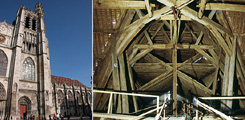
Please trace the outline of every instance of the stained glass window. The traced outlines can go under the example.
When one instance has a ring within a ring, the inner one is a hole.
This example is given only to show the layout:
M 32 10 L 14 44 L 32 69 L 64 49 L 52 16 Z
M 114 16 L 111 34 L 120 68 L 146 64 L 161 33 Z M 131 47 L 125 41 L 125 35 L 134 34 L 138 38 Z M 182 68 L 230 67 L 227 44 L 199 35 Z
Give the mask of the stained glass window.
M 8 62 L 6 54 L 5 55 L 4 51 L 0 50 L 0 76 L 6 76 L 7 66 Z
M 32 59 L 28 57 L 29 58 L 26 58 L 23 64 L 23 80 L 30 80 L 34 81 L 35 79 L 35 67 L 34 63 Z

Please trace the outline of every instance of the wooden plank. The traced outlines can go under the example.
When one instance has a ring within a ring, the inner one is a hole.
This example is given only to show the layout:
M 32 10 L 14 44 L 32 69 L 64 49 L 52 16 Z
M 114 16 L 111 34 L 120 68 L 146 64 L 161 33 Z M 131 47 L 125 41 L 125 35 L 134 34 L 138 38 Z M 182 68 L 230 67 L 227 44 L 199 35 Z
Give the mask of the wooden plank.
M 94 0 L 93 8 L 98 9 L 146 9 L 145 5 L 146 7 L 146 5 L 144 1 L 117 1 L 101 0 Z M 155 4 L 151 4 L 148 6 L 155 7 Z
M 170 15 L 166 15 L 160 18 L 160 20 L 175 20 L 174 15 L 172 14 L 168 14 Z M 192 20 L 192 19 L 184 15 L 180 15 L 180 18 L 177 18 L 177 20 L 183 20 L 188 21 Z
M 135 87 L 133 79 L 133 74 L 132 69 L 129 63 L 128 54 L 126 50 L 126 55 L 127 65 L 129 78 L 130 82 L 131 90 L 134 91 L 135 91 Z M 138 110 L 138 106 L 137 101 L 135 96 L 133 96 L 134 109 L 136 113 Z
M 232 11 L 241 12 L 245 12 L 245 5 L 237 4 L 222 3 L 207 3 L 205 6 L 205 10 L 217 10 Z M 198 4 L 197 7 L 200 7 Z
M 237 42 L 237 36 L 234 36 L 232 44 L 232 54 L 230 60 L 229 75 L 228 83 L 228 87 L 227 96 L 233 96 L 233 89 L 234 77 L 235 71 L 236 55 L 237 51 L 236 50 L 237 44 L 236 40 Z M 227 101 L 227 106 L 230 108 L 232 108 L 232 101 Z
M 119 59 L 120 76 L 120 80 L 121 84 L 120 82 L 121 87 L 121 91 L 128 91 L 127 88 L 126 76 L 125 69 L 125 65 L 124 56 L 122 53 L 120 56 L 119 54 L 118 61 Z M 128 96 L 126 95 L 122 95 L 122 113 L 129 113 L 129 105 Z

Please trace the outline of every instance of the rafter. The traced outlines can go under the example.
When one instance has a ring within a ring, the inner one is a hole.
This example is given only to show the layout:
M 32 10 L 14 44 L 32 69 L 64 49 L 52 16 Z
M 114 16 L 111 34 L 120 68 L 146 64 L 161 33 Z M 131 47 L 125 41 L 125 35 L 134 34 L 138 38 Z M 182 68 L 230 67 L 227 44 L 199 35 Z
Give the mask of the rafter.
M 245 10 L 245 5 L 237 4 L 222 3 L 208 3 L 204 6 L 205 8 L 205 10 L 222 10 L 229 11 L 244 12 Z M 200 7 L 198 4 L 197 7 Z
M 166 63 L 154 56 L 150 54 L 148 54 L 151 58 L 156 60 L 157 61 L 162 65 L 168 68 L 168 71 L 164 73 L 152 80 L 140 87 L 140 89 L 141 91 L 144 87 L 144 90 L 150 89 L 153 86 L 160 82 L 160 80 L 164 80 L 164 79 L 160 77 L 162 77 L 166 78 L 170 76 L 171 74 L 172 76 L 172 73 L 173 67 Z M 203 94 L 203 96 L 210 96 L 212 94 L 212 90 L 209 89 L 203 85 L 187 75 L 179 70 L 177 70 L 178 74 L 178 76 L 186 80 L 186 82 L 184 81 L 181 82 L 189 83 L 187 84 L 192 85 L 194 84 L 194 86 L 200 87 L 200 90 L 203 90 L 207 92 L 207 93 Z M 191 59 L 186 60 L 184 64 L 179 63 L 178 65 L 178 69 L 179 69 L 185 64 L 195 59 L 189 58 Z M 200 55 L 196 55 L 192 57 L 198 58 L 199 56 Z
M 94 0 L 93 5 L 94 8 L 99 8 L 114 9 L 146 9 L 146 3 L 143 1 L 121 1 L 117 0 L 119 1 L 102 0 Z M 153 4 L 147 4 L 150 5 L 148 6 L 155 7 L 155 5 Z
M 169 43 L 167 44 L 155 44 L 151 45 L 139 44 L 134 45 L 134 48 L 143 49 L 150 49 L 150 48 L 159 50 L 172 49 L 174 44 L 173 43 Z M 214 49 L 213 45 L 200 45 L 190 44 L 192 45 L 188 44 L 177 44 L 176 48 L 179 49 Z

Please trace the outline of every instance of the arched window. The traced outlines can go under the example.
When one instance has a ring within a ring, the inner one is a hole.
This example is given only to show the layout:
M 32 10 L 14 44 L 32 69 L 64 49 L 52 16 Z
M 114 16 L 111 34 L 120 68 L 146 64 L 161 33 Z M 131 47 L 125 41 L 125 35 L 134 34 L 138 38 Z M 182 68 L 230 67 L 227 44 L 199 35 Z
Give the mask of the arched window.
M 7 66 L 8 62 L 6 54 L 5 55 L 4 51 L 0 50 L 0 76 L 6 76 Z
M 23 75 L 22 73 L 23 77 L 23 80 L 30 80 L 34 81 L 35 79 L 35 66 L 33 60 L 29 57 L 27 58 L 26 58 L 23 64 Z
M 25 28 L 30 28 L 30 20 L 31 22 L 30 17 L 27 16 L 25 19 Z
M 63 102 L 64 96 L 63 92 L 60 90 L 57 91 L 58 103 L 61 104 Z
M 73 94 L 70 90 L 68 93 L 68 100 L 71 106 L 72 104 L 73 106 L 73 100 L 74 102 L 73 95 Z
M 6 91 L 2 83 L 0 81 L 0 100 L 5 100 L 6 98 Z

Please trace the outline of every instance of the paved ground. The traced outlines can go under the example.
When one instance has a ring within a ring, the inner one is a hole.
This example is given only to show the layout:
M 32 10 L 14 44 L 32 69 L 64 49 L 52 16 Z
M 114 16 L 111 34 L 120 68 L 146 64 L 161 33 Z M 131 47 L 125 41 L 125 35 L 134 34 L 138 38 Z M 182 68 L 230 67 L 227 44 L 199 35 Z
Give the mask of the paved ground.
M 72 120 L 93 120 L 91 119 L 89 118 L 91 117 L 83 117 L 83 119 L 82 119 L 79 117 L 73 117 L 69 119 Z M 66 118 L 64 118 L 64 120 L 69 120 Z

